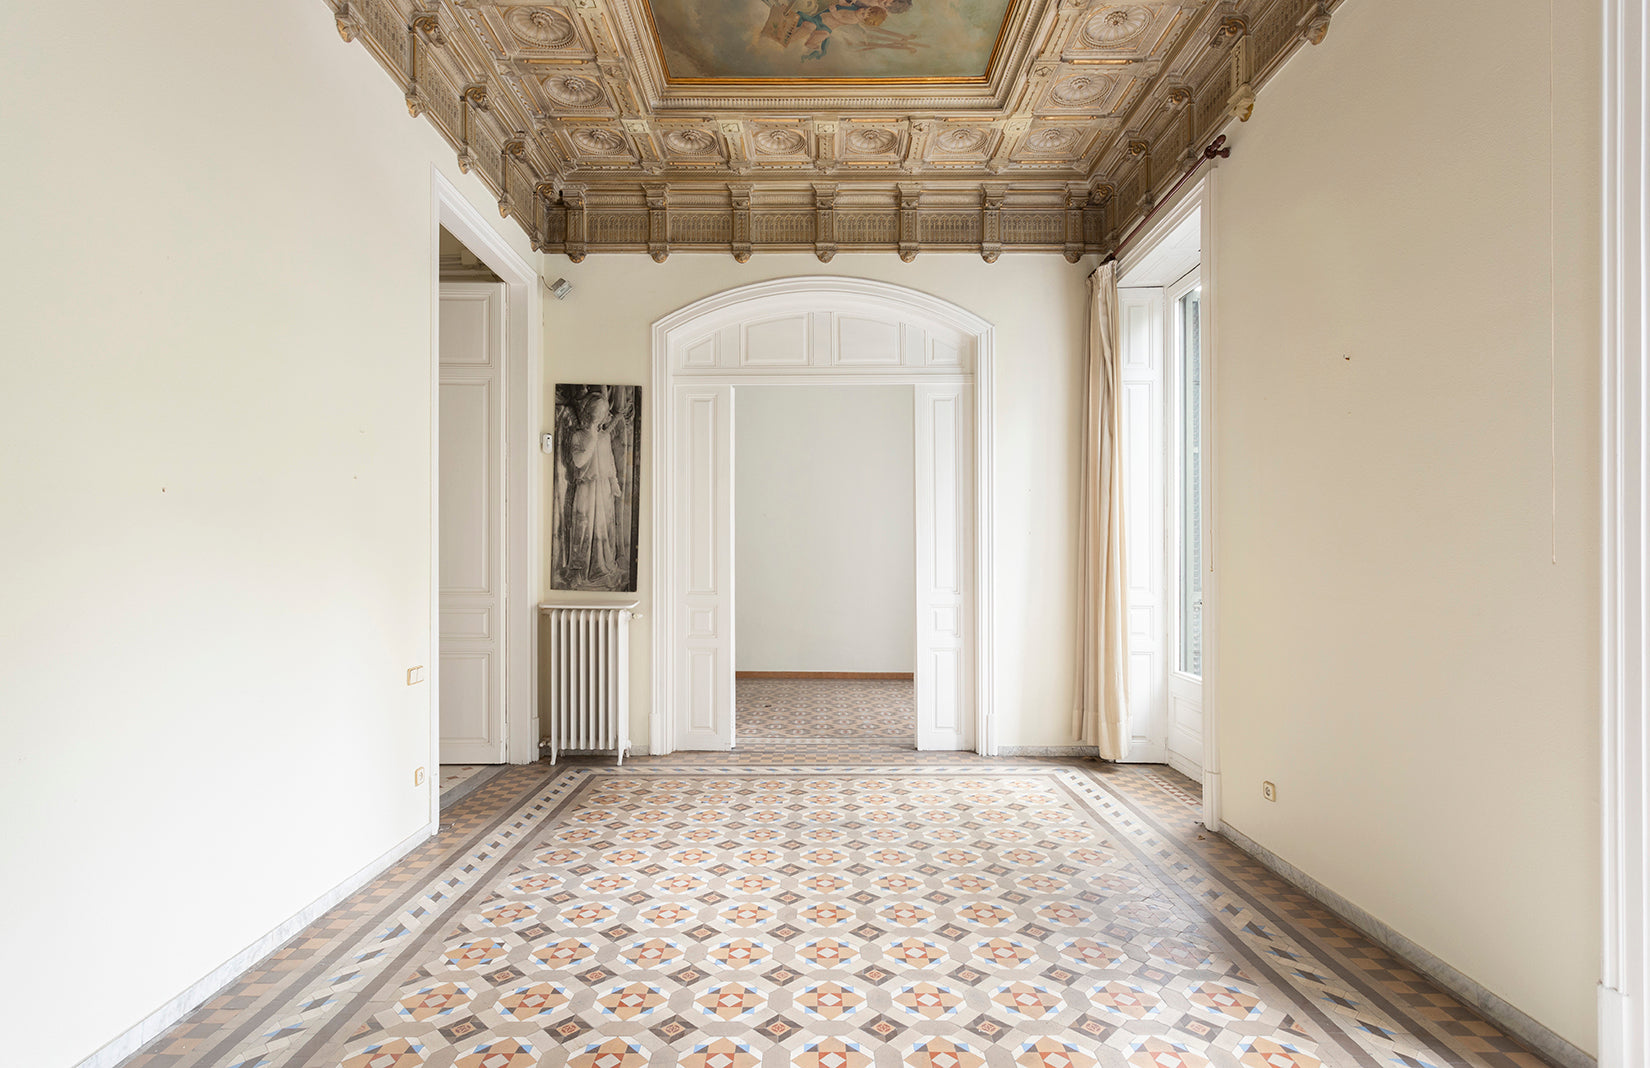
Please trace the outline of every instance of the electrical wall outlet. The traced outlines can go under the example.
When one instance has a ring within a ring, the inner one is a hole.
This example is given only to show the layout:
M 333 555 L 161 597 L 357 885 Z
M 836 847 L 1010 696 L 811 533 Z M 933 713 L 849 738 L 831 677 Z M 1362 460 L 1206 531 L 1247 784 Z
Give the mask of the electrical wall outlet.
M 420 786 L 424 784 L 426 769 L 422 767 L 417 767 L 414 772 L 413 779 L 415 786 Z
M 1277 798 L 1277 789 L 1274 783 L 1267 781 L 1263 781 L 1262 786 L 1262 791 L 1263 799 L 1269 802 L 1276 802 Z
M 408 668 L 406 675 L 406 685 L 411 686 L 424 682 L 425 674 L 425 668 L 421 665 Z

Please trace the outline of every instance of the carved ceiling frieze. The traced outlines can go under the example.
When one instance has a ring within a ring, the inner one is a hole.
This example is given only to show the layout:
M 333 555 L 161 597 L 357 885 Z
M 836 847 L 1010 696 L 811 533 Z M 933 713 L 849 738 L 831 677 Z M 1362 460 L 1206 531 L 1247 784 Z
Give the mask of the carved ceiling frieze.
M 759 249 L 811 250 L 826 260 L 841 250 L 973 251 L 992 261 L 1003 251 L 1102 252 L 1190 166 L 1223 125 L 1248 118 L 1259 86 L 1298 46 L 1323 41 L 1338 0 L 747 0 L 712 5 L 676 0 L 329 0 L 342 38 L 363 43 L 403 89 L 409 112 L 433 123 L 540 248 L 579 258 L 591 251 L 725 250 L 742 259 Z

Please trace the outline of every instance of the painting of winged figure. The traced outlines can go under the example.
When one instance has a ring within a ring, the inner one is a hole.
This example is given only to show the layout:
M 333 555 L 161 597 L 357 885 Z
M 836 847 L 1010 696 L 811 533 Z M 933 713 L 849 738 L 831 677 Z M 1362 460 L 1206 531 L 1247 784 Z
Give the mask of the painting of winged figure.
M 559 590 L 635 592 L 637 588 L 638 495 L 640 455 L 640 387 L 558 384 L 555 388 L 555 427 L 552 440 L 554 463 L 551 543 L 552 551 L 551 588 Z
M 902 14 L 912 9 L 912 0 L 766 0 L 769 14 L 759 35 L 788 50 L 797 45 L 802 63 L 824 59 L 833 40 L 842 40 L 839 49 L 865 50 L 888 49 L 913 52 L 928 45 L 913 34 L 903 34 L 888 26 L 889 16 Z
M 732 0 L 711 4 L 685 0 L 647 0 L 669 77 L 698 79 L 979 78 L 985 75 L 1011 0 Z

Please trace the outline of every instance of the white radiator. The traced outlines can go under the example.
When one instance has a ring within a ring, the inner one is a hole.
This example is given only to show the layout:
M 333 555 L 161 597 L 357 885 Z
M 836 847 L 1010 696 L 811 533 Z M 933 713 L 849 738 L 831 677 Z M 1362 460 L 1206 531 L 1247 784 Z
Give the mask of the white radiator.
M 587 605 L 540 605 L 549 631 L 548 714 L 548 742 L 552 764 L 560 754 L 572 751 L 615 751 L 620 765 L 629 749 L 629 622 L 638 615 L 633 606 Z

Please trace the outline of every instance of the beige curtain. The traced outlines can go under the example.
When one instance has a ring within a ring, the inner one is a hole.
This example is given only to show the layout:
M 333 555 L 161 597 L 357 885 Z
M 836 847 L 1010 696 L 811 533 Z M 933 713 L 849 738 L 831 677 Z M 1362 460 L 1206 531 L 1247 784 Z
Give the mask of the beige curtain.
M 1091 276 L 1082 431 L 1079 534 L 1079 648 L 1074 729 L 1082 744 L 1095 746 L 1100 757 L 1113 761 L 1125 756 L 1129 737 L 1127 707 L 1127 648 L 1120 443 L 1121 439 L 1117 309 L 1118 305 L 1115 264 L 1107 262 Z

